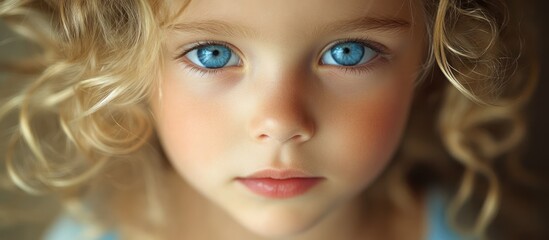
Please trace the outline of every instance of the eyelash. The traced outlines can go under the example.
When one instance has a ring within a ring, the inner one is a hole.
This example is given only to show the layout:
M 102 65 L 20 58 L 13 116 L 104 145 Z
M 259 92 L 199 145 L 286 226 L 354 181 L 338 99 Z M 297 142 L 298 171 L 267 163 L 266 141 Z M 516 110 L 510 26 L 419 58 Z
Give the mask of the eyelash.
M 356 66 L 343 66 L 323 64 L 323 65 L 343 70 L 345 74 L 364 74 L 372 70 L 377 65 L 388 61 L 390 55 L 388 49 L 382 45 L 365 38 L 348 38 L 335 41 L 322 50 L 320 56 L 335 45 L 348 42 L 354 42 L 359 43 L 371 49 L 378 55 L 368 62 L 368 63 Z M 207 74 L 218 74 L 225 70 L 225 67 L 217 68 L 204 68 L 196 66 L 192 63 L 185 61 L 185 55 L 194 50 L 209 45 L 220 45 L 229 48 L 233 53 L 238 54 L 234 47 L 224 42 L 216 41 L 200 41 L 193 44 L 191 47 L 187 48 L 175 57 L 175 60 L 183 61 L 184 62 L 183 66 L 192 72 L 200 73 L 202 77 Z M 321 58 L 317 61 L 321 64 Z
M 203 76 L 207 74 L 216 74 L 221 72 L 225 69 L 224 67 L 220 68 L 211 69 L 199 67 L 194 65 L 194 64 L 186 61 L 185 59 L 185 55 L 194 50 L 205 46 L 212 45 L 220 45 L 228 48 L 236 54 L 238 54 L 234 51 L 234 47 L 224 42 L 216 41 L 200 41 L 195 43 L 190 47 L 183 50 L 182 53 L 178 54 L 174 59 L 176 60 L 183 61 L 184 62 L 183 66 L 192 72 L 200 73 L 202 77 Z
M 389 60 L 390 56 L 389 50 L 381 44 L 372 41 L 366 38 L 348 38 L 344 39 L 338 40 L 330 44 L 325 48 L 321 52 L 320 56 L 327 51 L 338 44 L 352 42 L 359 43 L 373 50 L 377 55 L 373 59 L 368 62 L 364 64 L 353 66 L 349 66 L 329 65 L 325 64 L 325 66 L 336 68 L 340 70 L 343 70 L 345 74 L 354 74 L 358 75 L 367 73 L 374 69 L 377 65 L 385 63 Z M 317 61 L 321 64 L 321 58 Z

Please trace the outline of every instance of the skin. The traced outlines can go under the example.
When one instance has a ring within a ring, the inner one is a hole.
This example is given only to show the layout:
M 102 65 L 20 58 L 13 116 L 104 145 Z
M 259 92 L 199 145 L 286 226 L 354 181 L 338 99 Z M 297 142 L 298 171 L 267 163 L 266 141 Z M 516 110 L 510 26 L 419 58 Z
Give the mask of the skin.
M 322 239 L 335 234 L 340 239 L 352 239 L 358 236 L 367 236 L 364 231 L 371 230 L 363 213 L 360 196 L 379 175 L 391 159 L 398 145 L 405 127 L 414 91 L 414 84 L 423 60 L 425 39 L 424 24 L 418 6 L 411 8 L 412 3 L 402 0 L 303 0 L 299 1 L 215 0 L 193 0 L 179 18 L 177 23 L 189 23 L 215 20 L 246 27 L 246 32 L 236 31 L 230 34 L 223 31 L 206 32 L 181 29 L 168 32 L 165 65 L 159 90 L 152 100 L 151 106 L 156 119 L 157 131 L 167 156 L 177 172 L 177 178 L 185 180 L 176 190 L 186 197 L 180 209 L 210 232 L 229 232 L 234 239 Z M 303 195 L 288 199 L 270 199 L 254 194 L 234 179 L 260 170 L 273 169 L 300 169 L 324 178 L 322 182 Z M 322 55 L 334 42 L 348 38 L 365 38 L 386 49 L 385 53 L 362 65 L 364 71 L 350 71 L 348 67 L 326 65 L 319 61 Z M 203 73 L 188 69 L 193 63 L 180 54 L 198 41 L 217 41 L 227 43 L 241 59 L 238 65 L 219 69 L 214 73 Z M 407 26 L 391 29 L 366 29 L 340 32 L 323 27 L 332 23 L 362 17 L 396 18 L 409 22 Z

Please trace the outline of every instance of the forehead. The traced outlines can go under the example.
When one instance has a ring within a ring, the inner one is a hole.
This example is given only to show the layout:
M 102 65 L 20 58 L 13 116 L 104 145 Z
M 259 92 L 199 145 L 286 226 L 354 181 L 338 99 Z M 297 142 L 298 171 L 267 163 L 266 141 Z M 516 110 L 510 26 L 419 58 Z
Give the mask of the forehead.
M 230 34 L 234 33 L 232 26 L 239 26 L 237 34 L 260 37 L 266 39 L 271 39 L 291 35 L 302 38 L 304 34 L 312 35 L 325 30 L 337 30 L 345 27 L 347 23 L 365 24 L 380 30 L 400 30 L 404 27 L 413 27 L 422 23 L 421 12 L 422 7 L 415 3 L 420 0 L 285 0 L 192 0 L 175 22 L 184 24 L 207 23 L 204 29 L 216 26 L 221 29 L 230 29 L 222 23 L 231 23 Z M 194 29 L 201 28 L 194 25 Z

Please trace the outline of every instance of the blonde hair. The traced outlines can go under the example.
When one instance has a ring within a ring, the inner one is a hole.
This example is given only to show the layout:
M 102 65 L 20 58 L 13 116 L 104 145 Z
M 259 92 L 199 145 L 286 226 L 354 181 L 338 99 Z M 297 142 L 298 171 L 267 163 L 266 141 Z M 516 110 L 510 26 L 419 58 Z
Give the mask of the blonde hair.
M 500 201 L 500 182 L 495 170 L 496 162 L 506 155 L 515 150 L 525 136 L 526 126 L 520 111 L 533 92 L 537 78 L 537 70 L 535 64 L 529 69 L 518 69 L 518 63 L 521 59 L 522 47 L 509 22 L 508 7 L 504 1 L 474 1 L 440 0 L 433 27 L 433 54 L 440 71 L 454 86 L 446 89 L 438 121 L 438 127 L 441 137 L 450 155 L 464 166 L 464 172 L 456 195 L 450 204 L 450 215 L 455 221 L 459 211 L 472 196 L 477 176 L 485 177 L 488 185 L 484 202 L 473 228 L 474 235 L 482 236 L 488 225 L 496 215 Z
M 175 12 L 159 0 L 90 1 L 85 0 L 34 1 L 30 0 L 7 0 L 0 3 L 0 17 L 22 36 L 40 46 L 41 51 L 28 62 L 3 65 L 18 76 L 17 81 L 25 80 L 23 86 L 0 107 L 0 118 L 16 113 L 17 119 L 7 148 L 5 161 L 9 177 L 20 188 L 30 193 L 60 192 L 73 204 L 83 197 L 79 190 L 93 182 L 102 182 L 98 177 L 129 165 L 146 175 L 144 182 L 149 192 L 160 187 L 155 172 L 166 168 L 161 161 L 152 161 L 146 158 L 162 159 L 162 152 L 154 137 L 153 119 L 147 104 L 152 92 L 157 90 L 162 65 L 163 37 L 173 20 L 184 8 Z M 393 176 L 402 179 L 414 163 L 411 159 L 435 159 L 447 153 L 464 167 L 461 182 L 448 210 L 455 220 L 476 193 L 474 186 L 478 175 L 487 180 L 486 197 L 471 234 L 481 237 L 498 211 L 501 185 L 494 168 L 495 162 L 515 151 L 524 137 L 526 125 L 520 111 L 533 90 L 536 80 L 535 69 L 519 69 L 517 63 L 523 60 L 521 45 L 508 35 L 517 33 L 508 20 L 507 7 L 503 1 L 441 0 L 425 0 L 426 27 L 430 37 L 422 86 L 428 89 L 425 96 L 417 95 L 414 108 L 439 107 L 438 118 L 432 114 L 418 114 L 409 125 L 414 126 L 427 117 L 439 123 L 437 130 L 429 126 L 420 127 L 421 134 L 409 129 L 402 151 L 403 160 L 391 168 Z M 420 146 L 412 141 L 429 131 L 445 145 L 435 144 Z M 449 169 L 453 165 L 445 165 L 438 159 L 431 163 Z M 152 209 L 149 217 L 162 211 Z M 162 193 L 156 190 L 156 194 L 146 194 L 151 198 Z M 149 202 L 160 208 L 153 198 Z M 141 165 L 156 165 L 150 168 Z

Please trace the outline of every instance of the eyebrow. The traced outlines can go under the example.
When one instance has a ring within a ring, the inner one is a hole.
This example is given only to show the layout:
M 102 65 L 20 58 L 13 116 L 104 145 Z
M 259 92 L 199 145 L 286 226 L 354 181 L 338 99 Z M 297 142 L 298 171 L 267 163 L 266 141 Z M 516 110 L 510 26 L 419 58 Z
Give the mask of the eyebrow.
M 392 31 L 397 32 L 408 29 L 411 25 L 409 21 L 400 18 L 384 17 L 363 17 L 358 19 L 344 20 L 335 22 L 322 26 L 316 28 L 309 32 L 309 34 L 315 34 L 327 32 L 345 33 L 346 32 L 375 31 L 385 32 Z M 248 27 L 217 20 L 205 20 L 203 21 L 187 22 L 177 23 L 170 26 L 170 28 L 178 32 L 184 32 L 201 34 L 218 35 L 233 37 L 247 37 L 252 38 L 257 37 L 260 35 L 258 31 Z
M 364 17 L 356 19 L 346 20 L 339 21 L 322 26 L 313 30 L 312 33 L 325 32 L 335 32 L 339 33 L 352 32 L 371 31 L 386 32 L 397 32 L 402 31 L 407 29 L 411 26 L 410 22 L 404 19 L 399 18 L 387 17 Z
M 202 34 L 216 35 L 220 35 L 232 37 L 241 36 L 253 38 L 259 36 L 258 32 L 248 27 L 243 26 L 229 23 L 223 21 L 215 20 L 205 20 L 201 21 L 180 23 L 173 24 L 170 28 L 178 32 L 184 32 Z

